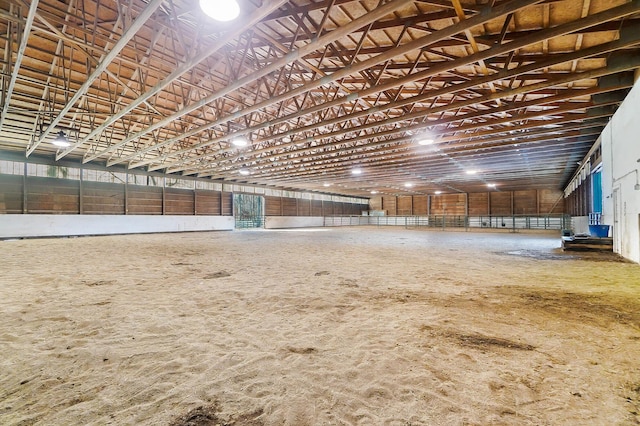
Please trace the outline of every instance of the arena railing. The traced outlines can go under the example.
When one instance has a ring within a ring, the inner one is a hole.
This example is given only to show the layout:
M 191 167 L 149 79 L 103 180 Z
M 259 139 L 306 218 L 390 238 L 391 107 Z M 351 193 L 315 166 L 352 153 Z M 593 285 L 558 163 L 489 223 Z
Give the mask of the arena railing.
M 562 214 L 548 214 L 544 215 L 506 215 L 494 216 L 434 215 L 414 216 L 325 216 L 324 221 L 324 226 L 360 226 L 364 225 L 385 226 L 402 226 L 406 228 L 439 228 L 444 229 L 448 228 L 481 229 L 501 229 L 514 231 L 521 230 L 561 230 L 570 228 L 570 216 Z

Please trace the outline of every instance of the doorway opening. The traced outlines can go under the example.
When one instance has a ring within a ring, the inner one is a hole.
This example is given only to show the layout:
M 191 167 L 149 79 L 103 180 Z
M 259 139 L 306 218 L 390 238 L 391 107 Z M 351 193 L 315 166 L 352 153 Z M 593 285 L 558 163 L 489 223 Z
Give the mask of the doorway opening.
M 235 225 L 235 229 L 264 228 L 264 197 L 262 196 L 250 194 L 234 194 L 233 198 Z

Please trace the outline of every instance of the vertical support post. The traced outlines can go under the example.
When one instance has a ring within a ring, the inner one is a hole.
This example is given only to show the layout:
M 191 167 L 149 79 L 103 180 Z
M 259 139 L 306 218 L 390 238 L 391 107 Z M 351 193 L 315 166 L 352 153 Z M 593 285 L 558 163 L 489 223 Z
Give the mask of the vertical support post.
M 193 212 L 194 215 L 197 215 L 197 190 L 194 182 L 193 205 L 194 205 Z
M 29 165 L 25 161 L 24 166 L 22 184 L 23 195 L 22 206 L 22 213 L 24 214 L 28 213 L 27 202 L 28 202 L 27 195 L 27 166 Z
M 165 215 L 166 209 L 166 178 L 164 177 L 162 177 L 162 209 L 161 214 L 164 215 Z
M 465 227 L 465 231 L 469 230 L 468 229 L 469 213 L 469 200 L 468 193 L 464 192 L 465 198 L 465 212 L 464 217 Z
M 514 206 L 514 191 L 510 191 L 511 201 L 511 214 L 512 216 L 515 215 Z
M 129 208 L 128 191 L 129 173 L 125 172 L 124 194 L 124 214 L 128 216 Z
M 84 180 L 83 176 L 84 172 L 82 167 L 80 167 L 79 186 L 79 213 L 80 215 L 84 214 L 84 203 L 83 184 Z
M 194 216 L 197 215 L 197 191 L 197 181 L 193 181 L 193 214 Z

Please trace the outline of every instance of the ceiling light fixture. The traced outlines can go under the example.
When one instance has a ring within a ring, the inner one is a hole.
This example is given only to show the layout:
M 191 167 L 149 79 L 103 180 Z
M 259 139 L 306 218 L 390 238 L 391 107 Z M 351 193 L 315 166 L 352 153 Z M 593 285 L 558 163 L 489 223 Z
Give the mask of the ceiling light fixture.
M 329 183 L 324 183 L 323 186 L 325 187 L 329 187 L 332 185 Z
M 468 170 L 467 169 L 466 174 L 470 175 L 474 175 L 478 173 L 477 172 L 476 170 Z
M 413 184 L 409 182 L 408 182 L 403 185 L 408 188 L 409 188 L 413 186 Z
M 239 147 L 243 147 L 248 145 L 248 141 L 246 138 L 242 137 L 236 137 L 238 138 L 234 138 L 231 143 L 235 146 Z
M 61 130 L 56 137 L 52 142 L 53 145 L 60 147 L 69 147 L 71 144 L 66 136 L 62 130 Z
M 489 183 L 486 185 L 490 188 L 495 188 L 496 186 L 496 184 L 494 183 Z
M 423 138 L 425 139 L 420 139 L 418 142 L 419 145 L 423 145 L 424 146 L 433 144 L 434 140 L 429 138 Z
M 356 168 L 351 171 L 351 173 L 355 175 L 359 175 L 362 174 L 362 170 L 360 168 Z
M 438 191 L 440 190 L 436 191 L 435 190 L 435 195 L 439 195 L 442 194 L 442 191 Z
M 208 16 L 215 20 L 225 22 L 231 21 L 237 18 L 240 13 L 240 7 L 236 0 L 199 0 L 199 4 L 202 11 Z
M 376 194 L 379 192 L 375 190 L 371 190 L 373 191 L 370 191 L 370 193 L 375 195 Z
M 245 169 L 240 169 L 239 172 L 241 175 L 246 176 L 250 174 L 249 170 Z

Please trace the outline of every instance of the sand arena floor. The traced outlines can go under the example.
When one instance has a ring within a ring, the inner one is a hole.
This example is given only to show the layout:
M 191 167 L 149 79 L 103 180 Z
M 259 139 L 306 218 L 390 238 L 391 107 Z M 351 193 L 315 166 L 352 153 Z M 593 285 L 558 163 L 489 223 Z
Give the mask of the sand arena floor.
M 449 425 L 631 425 L 640 423 L 640 265 L 617 261 L 613 256 L 583 256 L 560 252 L 559 235 L 425 231 L 373 227 L 292 231 L 247 231 L 0 241 L 1 267 L 0 306 L 0 425 L 13 425 Z

